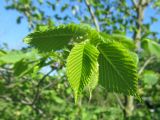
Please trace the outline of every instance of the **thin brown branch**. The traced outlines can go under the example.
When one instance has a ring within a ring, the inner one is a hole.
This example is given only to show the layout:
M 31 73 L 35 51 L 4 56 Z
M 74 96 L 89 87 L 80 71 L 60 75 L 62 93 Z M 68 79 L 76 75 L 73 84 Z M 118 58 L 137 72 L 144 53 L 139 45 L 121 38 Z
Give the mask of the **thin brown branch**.
M 32 102 L 32 106 L 33 105 L 36 103 L 40 96 L 40 86 L 48 75 L 53 72 L 53 69 L 50 70 L 50 71 L 41 78 L 37 85 L 37 89 L 33 100 Z
M 85 0 L 85 3 L 87 7 L 92 18 L 94 22 L 95 26 L 98 32 L 99 30 L 100 32 L 99 24 L 97 19 L 94 13 L 88 0 Z

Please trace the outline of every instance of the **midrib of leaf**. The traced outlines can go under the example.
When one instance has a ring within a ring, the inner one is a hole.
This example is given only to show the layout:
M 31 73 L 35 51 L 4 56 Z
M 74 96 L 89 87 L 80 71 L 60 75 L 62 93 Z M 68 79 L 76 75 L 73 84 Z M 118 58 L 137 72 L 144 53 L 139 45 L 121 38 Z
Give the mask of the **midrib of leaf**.
M 83 67 L 84 61 L 83 63 L 84 57 L 84 52 L 85 44 L 83 47 L 82 59 L 81 68 L 80 72 L 81 70 L 81 73 L 83 72 Z M 83 75 L 82 77 L 82 73 L 80 77 L 80 83 L 78 87 L 78 91 L 80 91 L 80 87 Z
M 84 47 L 86 47 L 86 45 L 84 45 L 82 50 L 83 50 L 82 56 L 82 60 L 80 61 L 82 61 L 81 66 L 81 71 L 80 69 L 81 73 L 84 73 L 84 68 L 85 64 L 84 61 L 85 57 L 84 59 L 85 53 L 85 49 L 88 49 Z M 81 74 L 80 79 L 80 83 L 78 87 L 78 91 L 82 91 L 81 90 L 80 88 L 81 84 L 83 84 L 82 79 L 83 81 L 83 74 Z M 90 75 L 89 77 L 88 75 L 88 79 L 92 76 Z M 86 54 L 86 56 L 87 56 L 87 55 Z
M 79 84 L 77 85 L 78 87 L 77 91 L 75 91 L 75 102 L 77 102 L 78 99 L 78 96 L 83 91 L 81 90 L 81 85 L 85 84 L 83 83 L 84 81 L 83 81 L 83 77 L 85 76 L 83 75 L 85 71 L 84 71 L 84 68 L 85 68 L 84 66 L 85 66 L 85 63 L 84 60 L 85 60 L 85 57 L 84 57 L 86 55 L 87 56 L 86 52 L 85 51 L 87 48 L 85 48 L 86 47 L 86 44 L 85 45 L 83 45 L 83 49 L 81 49 L 82 50 L 82 54 L 80 55 L 82 59 L 81 59 L 81 63 L 80 64 L 81 66 L 80 66 L 80 72 L 81 74 L 80 73 Z M 91 75 L 90 76 L 88 76 L 88 78 L 86 80 L 88 80 L 91 77 Z M 82 82 L 83 81 L 83 82 Z
M 124 78 L 119 72 L 116 68 L 116 67 L 105 54 L 106 53 L 102 52 L 104 51 L 99 48 L 100 53 L 102 53 L 106 60 L 110 63 L 113 68 L 121 78 L 128 87 L 130 88 L 129 85 L 125 82 Z M 132 89 L 130 89 L 130 90 L 131 90 Z

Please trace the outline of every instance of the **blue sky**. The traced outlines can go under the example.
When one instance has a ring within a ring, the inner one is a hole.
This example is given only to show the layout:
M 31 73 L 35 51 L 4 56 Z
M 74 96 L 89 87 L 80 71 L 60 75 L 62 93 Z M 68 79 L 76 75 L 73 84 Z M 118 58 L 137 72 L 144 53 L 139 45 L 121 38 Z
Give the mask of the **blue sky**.
M 5 3 L 4 0 L 1 0 L 0 3 L 0 27 L 1 25 L 0 30 L 0 44 L 1 46 L 3 42 L 7 43 L 9 48 L 15 49 L 19 49 L 23 47 L 24 46 L 26 45 L 22 42 L 22 40 L 25 36 L 26 35 L 28 34 L 28 26 L 27 21 L 23 20 L 22 24 L 18 24 L 17 26 L 16 19 L 19 14 L 15 11 L 11 10 L 5 10 L 4 5 L 5 7 Z
M 24 18 L 20 24 L 17 24 L 16 21 L 17 17 L 21 15 L 16 11 L 14 10 L 6 10 L 5 7 L 7 5 L 5 1 L 4 3 L 4 0 L 0 0 L 0 27 L 1 25 L 0 30 L 0 45 L 1 47 L 2 43 L 7 43 L 8 47 L 11 49 L 20 49 L 25 46 L 27 45 L 22 41 L 25 36 L 29 33 L 28 26 L 28 24 L 26 20 Z M 50 11 L 46 6 L 43 6 L 43 8 L 45 11 L 45 12 L 49 14 L 50 13 L 54 11 Z M 70 9 L 63 14 L 68 14 L 68 12 L 71 13 Z M 77 23 L 77 20 L 73 18 L 73 21 Z M 62 1 L 64 3 L 69 1 L 67 0 L 64 1 L 66 2 Z M 60 13 L 60 9 L 56 12 Z M 56 22 L 60 24 L 60 21 Z M 60 8 L 61 8 L 61 6 L 57 6 Z
M 23 43 L 22 40 L 29 32 L 28 29 L 28 24 L 26 20 L 24 18 L 21 24 L 17 24 L 16 21 L 17 17 L 19 16 L 18 12 L 11 10 L 5 10 L 4 6 L 6 6 L 6 2 L 5 4 L 4 0 L 1 0 L 0 3 L 0 27 L 0 45 L 2 45 L 2 43 L 7 43 L 10 49 L 19 49 L 27 45 Z M 154 16 L 158 18 L 160 18 L 158 14 L 156 15 L 154 10 L 150 7 L 145 11 L 145 23 L 149 22 L 149 19 L 147 19 L 151 16 Z M 160 19 L 159 22 L 156 23 L 151 26 L 151 30 L 156 31 L 160 33 Z

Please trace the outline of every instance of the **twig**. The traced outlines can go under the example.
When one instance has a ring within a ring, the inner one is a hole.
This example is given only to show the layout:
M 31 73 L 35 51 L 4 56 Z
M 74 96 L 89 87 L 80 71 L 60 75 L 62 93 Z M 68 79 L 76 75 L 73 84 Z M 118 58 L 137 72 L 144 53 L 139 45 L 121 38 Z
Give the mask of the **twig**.
M 52 87 L 55 83 L 56 82 L 51 82 L 51 83 L 47 85 L 42 89 L 46 89 Z
M 11 101 L 11 98 L 10 98 L 6 96 L 0 96 L 0 99 L 2 99 L 6 101 Z
M 88 103 L 90 103 L 92 98 L 92 91 L 89 87 L 89 98 Z
M 125 107 L 116 93 L 114 93 L 115 98 L 116 96 L 117 101 L 119 104 L 122 110 L 126 109 L 125 108 Z
M 146 60 L 144 64 L 139 71 L 138 74 L 141 75 L 144 70 L 147 66 L 154 58 L 152 55 L 150 58 Z
M 96 27 L 97 31 L 100 31 L 98 20 L 97 20 L 95 15 L 94 14 L 93 10 L 91 8 L 90 4 L 88 0 L 85 0 L 85 3 L 88 9 L 93 20 Z
M 32 102 L 32 105 L 34 105 L 37 101 L 39 99 L 40 93 L 40 86 L 41 84 L 49 74 L 53 72 L 53 69 L 51 69 L 48 73 L 43 76 L 38 83 L 36 93 L 34 98 Z

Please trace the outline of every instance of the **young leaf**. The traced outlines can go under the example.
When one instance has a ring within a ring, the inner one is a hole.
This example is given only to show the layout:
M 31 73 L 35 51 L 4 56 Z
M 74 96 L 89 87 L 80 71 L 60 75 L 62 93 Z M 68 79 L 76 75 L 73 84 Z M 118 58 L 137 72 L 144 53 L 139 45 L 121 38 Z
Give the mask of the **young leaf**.
M 153 71 L 145 71 L 142 77 L 143 82 L 147 85 L 152 85 L 150 86 L 154 85 L 158 82 L 159 76 L 158 74 Z
M 97 49 L 97 48 L 90 44 L 86 43 L 79 43 L 81 44 L 77 44 L 71 51 L 67 60 L 67 74 L 69 82 L 71 86 L 74 91 L 75 97 L 75 101 L 77 101 L 78 97 L 78 95 L 82 92 L 83 88 L 89 84 L 91 84 L 91 82 L 95 82 L 95 80 L 93 80 L 93 74 L 98 75 L 97 72 L 98 66 L 97 68 L 98 61 L 98 57 L 99 53 Z
M 52 28 L 54 29 L 49 29 L 35 32 L 28 35 L 24 40 L 24 41 L 32 46 L 33 46 L 39 49 L 40 51 L 45 52 L 49 52 L 55 50 L 53 51 L 59 50 L 63 48 L 68 46 L 68 44 L 74 41 L 83 39 L 84 36 L 88 33 L 89 29 L 89 28 L 84 25 L 68 24 L 70 25 L 62 25 L 58 27 Z
M 157 43 L 151 40 L 147 39 L 146 39 L 142 41 L 142 48 L 149 52 L 151 55 L 155 55 L 156 57 L 160 58 L 160 44 Z
M 100 52 L 99 61 L 99 83 L 105 88 L 109 91 L 113 92 L 122 93 L 128 95 L 135 95 L 136 97 L 137 87 L 137 78 L 138 80 L 137 74 L 137 70 L 136 66 L 137 66 L 128 50 L 127 50 L 120 44 L 116 42 L 107 42 L 109 43 L 99 45 L 98 48 Z

